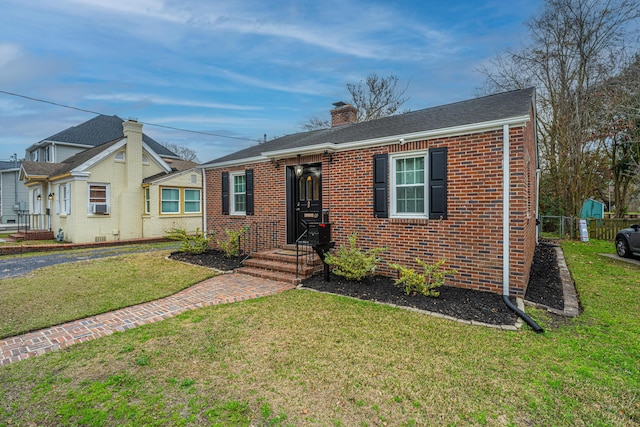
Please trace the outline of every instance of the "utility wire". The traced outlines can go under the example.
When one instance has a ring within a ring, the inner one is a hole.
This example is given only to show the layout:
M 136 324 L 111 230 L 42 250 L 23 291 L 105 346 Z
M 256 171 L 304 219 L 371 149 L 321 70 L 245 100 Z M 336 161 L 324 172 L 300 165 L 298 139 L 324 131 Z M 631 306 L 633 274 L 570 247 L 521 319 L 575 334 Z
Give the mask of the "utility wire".
M 205 132 L 163 125 L 140 121 L 140 123 L 147 125 L 179 131 L 199 134 L 217 137 L 247 141 L 256 142 L 261 142 L 261 139 L 251 139 L 247 138 L 230 136 Z M 0 93 L 13 96 L 18 97 L 37 102 L 39 102 L 61 107 L 98 115 L 108 115 L 99 112 L 63 104 L 19 94 L 2 90 L 0 90 Z

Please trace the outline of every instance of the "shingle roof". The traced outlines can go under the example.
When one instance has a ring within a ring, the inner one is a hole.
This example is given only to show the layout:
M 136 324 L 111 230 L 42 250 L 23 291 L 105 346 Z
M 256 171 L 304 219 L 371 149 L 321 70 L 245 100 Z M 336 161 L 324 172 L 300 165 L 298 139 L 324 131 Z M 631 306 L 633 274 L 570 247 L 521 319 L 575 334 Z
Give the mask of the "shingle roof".
M 38 144 L 45 141 L 62 142 L 93 146 L 98 146 L 107 142 L 124 137 L 122 122 L 125 121 L 117 116 L 100 115 L 78 125 L 68 128 L 39 142 Z M 143 133 L 143 141 L 160 156 L 174 157 L 178 159 L 177 155 L 148 136 Z
M 49 177 L 60 175 L 68 172 L 99 154 L 120 141 L 123 137 L 117 139 L 86 150 L 79 153 L 66 159 L 60 163 L 55 163 L 35 162 L 27 161 L 23 162 L 22 167 L 27 175 L 43 175 Z
M 244 149 L 208 162 L 204 166 L 212 164 L 258 157 L 262 153 L 330 143 L 337 144 L 381 138 L 426 131 L 449 128 L 524 116 L 529 114 L 535 91 L 533 87 L 473 99 L 392 116 L 370 121 L 339 126 L 331 128 L 289 135 Z
M 12 161 L 0 161 L 0 170 L 4 170 L 15 169 L 19 168 L 20 162 L 17 163 L 17 167 L 16 164 L 16 162 Z

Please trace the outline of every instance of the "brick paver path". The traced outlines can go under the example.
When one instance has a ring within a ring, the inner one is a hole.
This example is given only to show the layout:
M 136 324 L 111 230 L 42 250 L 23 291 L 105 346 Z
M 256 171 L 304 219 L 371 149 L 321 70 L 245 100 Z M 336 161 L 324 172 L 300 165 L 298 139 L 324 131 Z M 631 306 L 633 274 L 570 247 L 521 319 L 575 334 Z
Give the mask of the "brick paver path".
M 177 315 L 186 311 L 212 305 L 236 302 L 274 294 L 293 288 L 292 284 L 253 277 L 241 273 L 219 275 L 165 298 L 78 320 L 18 336 L 0 339 L 0 366 L 68 347 L 74 344 L 109 335 L 117 331 L 122 331 L 146 324 L 157 322 Z

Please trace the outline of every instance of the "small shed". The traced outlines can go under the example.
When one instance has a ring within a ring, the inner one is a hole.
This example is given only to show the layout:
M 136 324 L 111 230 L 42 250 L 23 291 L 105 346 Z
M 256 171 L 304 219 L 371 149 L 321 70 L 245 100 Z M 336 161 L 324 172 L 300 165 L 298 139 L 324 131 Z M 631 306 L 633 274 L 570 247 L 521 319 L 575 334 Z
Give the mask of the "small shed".
M 584 202 L 581 210 L 580 217 L 585 219 L 592 218 L 600 218 L 600 219 L 604 218 L 604 203 L 598 201 L 591 198 Z

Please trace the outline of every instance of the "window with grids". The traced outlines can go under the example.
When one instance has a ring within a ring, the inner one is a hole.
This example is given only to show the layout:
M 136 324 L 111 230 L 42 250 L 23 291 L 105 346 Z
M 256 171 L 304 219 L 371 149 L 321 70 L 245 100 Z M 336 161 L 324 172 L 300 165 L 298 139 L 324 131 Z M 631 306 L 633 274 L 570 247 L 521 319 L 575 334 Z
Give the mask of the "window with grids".
M 232 200 L 231 213 L 234 214 L 245 214 L 246 210 L 246 176 L 244 172 L 238 173 L 234 173 L 230 174 Z
M 180 213 L 180 189 L 176 188 L 161 188 L 161 213 L 165 214 L 172 213 Z
M 409 157 L 394 156 L 391 164 L 392 214 L 397 216 L 418 217 L 426 217 L 427 213 L 426 194 L 427 193 L 426 186 L 427 181 L 426 176 L 426 154 L 422 153 L 417 156 L 414 154 Z
M 184 213 L 199 213 L 201 210 L 201 201 L 200 190 L 196 189 L 184 189 Z

